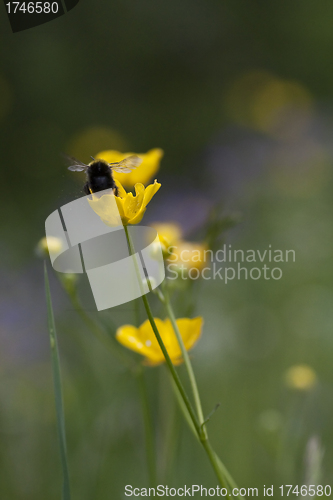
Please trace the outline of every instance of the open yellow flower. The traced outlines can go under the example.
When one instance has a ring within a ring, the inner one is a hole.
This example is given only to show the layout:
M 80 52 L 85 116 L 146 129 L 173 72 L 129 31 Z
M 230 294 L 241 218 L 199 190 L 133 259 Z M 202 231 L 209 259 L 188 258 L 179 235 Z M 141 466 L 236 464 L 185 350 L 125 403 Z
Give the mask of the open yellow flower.
M 116 180 L 118 191 L 118 196 L 114 196 L 112 193 L 103 195 L 99 197 L 98 194 L 92 193 L 92 199 L 88 201 L 91 207 L 100 217 L 104 223 L 110 226 L 115 226 L 120 215 L 122 222 L 124 225 L 140 223 L 146 210 L 147 205 L 162 185 L 156 181 L 145 188 L 143 184 L 139 183 L 135 184 L 135 197 L 130 191 L 128 194 L 119 181 Z M 114 201 L 116 201 L 117 213 L 116 213 Z
M 140 154 L 131 152 L 125 154 L 115 150 L 107 150 L 99 152 L 95 157 L 103 159 L 109 163 L 118 162 L 129 156 L 134 155 L 139 156 L 142 160 L 140 166 L 129 173 L 121 173 L 113 172 L 113 177 L 120 182 L 123 186 L 132 188 L 136 183 L 140 183 L 147 184 L 159 169 L 160 163 L 164 153 L 162 149 L 158 148 L 149 150 L 147 153 Z
M 144 364 L 154 366 L 161 364 L 166 361 L 155 336 L 149 320 L 146 320 L 139 328 L 129 325 L 125 325 L 117 329 L 116 338 L 121 344 L 145 357 Z M 164 321 L 158 318 L 154 318 L 155 322 L 165 346 L 174 365 L 182 363 L 183 361 L 180 348 L 170 320 L 168 318 Z M 176 320 L 177 325 L 184 343 L 186 350 L 190 350 L 195 345 L 201 334 L 203 322 L 203 317 L 197 317 L 192 319 L 186 318 L 181 318 Z

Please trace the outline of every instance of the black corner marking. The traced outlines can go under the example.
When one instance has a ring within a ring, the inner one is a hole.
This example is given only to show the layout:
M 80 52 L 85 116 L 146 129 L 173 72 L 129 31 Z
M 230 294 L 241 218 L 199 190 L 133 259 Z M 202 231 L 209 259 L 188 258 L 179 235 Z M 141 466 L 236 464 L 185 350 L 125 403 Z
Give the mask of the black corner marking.
M 19 1 L 3 0 L 6 11 L 11 27 L 13 33 L 33 28 L 51 21 L 65 14 L 62 0 L 55 0 L 43 1 L 33 0 Z M 66 8 L 67 12 L 72 9 L 78 4 L 80 0 L 63 0 Z
M 79 2 L 81 0 L 64 0 L 67 12 L 74 8 Z

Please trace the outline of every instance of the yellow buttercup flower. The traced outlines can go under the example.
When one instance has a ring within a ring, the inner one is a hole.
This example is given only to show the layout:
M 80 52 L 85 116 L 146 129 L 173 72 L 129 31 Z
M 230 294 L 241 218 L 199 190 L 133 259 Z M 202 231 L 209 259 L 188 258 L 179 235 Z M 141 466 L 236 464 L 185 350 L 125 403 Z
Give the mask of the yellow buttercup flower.
M 104 223 L 110 226 L 116 226 L 120 215 L 123 225 L 134 224 L 140 223 L 146 210 L 147 205 L 162 185 L 156 181 L 145 188 L 143 184 L 139 183 L 135 184 L 135 196 L 130 191 L 128 194 L 119 181 L 116 180 L 118 191 L 118 196 L 114 196 L 112 193 L 103 195 L 99 197 L 98 194 L 92 193 L 92 199 L 88 201 L 91 207 L 100 217 Z M 114 200 L 117 202 L 115 207 Z M 115 210 L 116 206 L 118 210 Z
M 117 329 L 116 338 L 121 344 L 145 357 L 144 364 L 154 366 L 161 364 L 165 361 L 164 356 L 157 341 L 149 320 L 146 320 L 139 328 L 129 325 L 125 325 Z M 165 346 L 174 365 L 182 363 L 183 361 L 180 348 L 170 320 L 162 320 L 158 318 L 154 318 L 155 322 Z M 190 350 L 195 345 L 201 334 L 203 322 L 203 317 L 197 317 L 192 319 L 186 318 L 181 318 L 176 320 L 177 325 L 184 343 L 186 350 Z
M 123 186 L 132 188 L 136 183 L 140 183 L 147 184 L 153 177 L 159 169 L 160 163 L 164 153 L 162 149 L 158 148 L 149 150 L 147 153 L 135 153 L 131 152 L 127 153 L 122 153 L 115 150 L 106 150 L 100 152 L 94 157 L 103 159 L 109 163 L 119 162 L 131 155 L 135 155 L 141 158 L 142 162 L 139 167 L 138 167 L 129 173 L 121 173 L 113 172 L 113 177 L 120 182 Z

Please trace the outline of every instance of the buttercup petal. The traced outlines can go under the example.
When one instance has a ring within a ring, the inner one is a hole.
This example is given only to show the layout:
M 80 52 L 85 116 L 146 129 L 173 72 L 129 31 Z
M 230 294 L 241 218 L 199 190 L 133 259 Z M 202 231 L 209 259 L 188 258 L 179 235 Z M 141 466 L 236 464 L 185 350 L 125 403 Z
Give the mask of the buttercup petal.
M 128 193 L 125 199 L 124 204 L 124 210 L 126 215 L 129 219 L 130 220 L 134 218 L 138 213 L 142 207 L 142 204 L 144 196 L 145 189 L 143 185 L 144 184 L 137 184 L 136 187 L 136 197 L 135 195 L 134 197 L 132 193 Z
M 123 179 L 127 186 L 133 185 L 138 182 L 142 182 L 143 184 L 147 184 L 151 179 L 155 175 L 159 169 L 161 160 L 164 154 L 163 150 L 159 148 L 149 150 L 145 155 L 138 155 L 143 159 L 142 163 L 139 167 L 132 171 L 130 179 Z
M 203 317 L 197 317 L 192 319 L 185 318 L 181 318 L 176 320 L 179 330 L 183 339 L 186 350 L 190 350 L 195 344 L 199 339 L 201 335 L 203 323 Z
M 140 326 L 140 331 L 142 338 L 151 340 L 151 350 L 150 354 L 145 361 L 145 364 L 152 366 L 163 363 L 165 360 L 163 353 L 157 341 L 149 320 L 147 320 Z M 180 357 L 180 349 L 179 351 L 177 340 L 174 333 L 172 329 L 168 323 L 168 320 L 164 321 L 158 318 L 154 318 L 157 328 L 160 334 L 166 348 L 172 361 L 173 362 Z
M 150 322 L 147 320 L 138 328 L 128 325 L 118 328 L 116 335 L 117 340 L 126 347 L 145 356 L 144 364 L 151 366 L 155 366 L 164 362 L 165 358 L 153 332 Z M 167 319 L 164 321 L 158 318 L 154 318 L 155 322 L 165 346 L 173 363 L 177 365 L 183 362 L 181 351 L 176 335 L 172 327 L 171 321 Z M 190 350 L 199 338 L 201 333 L 203 321 L 202 317 L 198 317 L 193 319 L 183 318 L 176 320 L 181 335 L 183 339 L 186 350 Z
M 101 218 L 104 223 L 113 226 L 119 224 L 119 215 L 123 224 L 136 224 L 141 221 L 146 210 L 146 206 L 154 195 L 159 189 L 161 186 L 156 180 L 153 185 L 148 186 L 146 189 L 142 183 L 137 183 L 135 186 L 135 197 L 131 192 L 127 193 L 119 181 L 117 181 L 118 195 L 117 197 L 112 194 L 104 195 L 100 197 L 93 195 L 93 199 L 88 201 L 91 207 Z M 116 213 L 115 206 L 120 214 Z M 113 202 L 115 198 L 116 204 Z
M 133 225 L 136 224 L 140 223 L 146 211 L 146 209 L 142 209 L 142 208 L 138 211 L 137 215 L 132 218 L 129 222 L 129 223 Z
M 115 198 L 113 194 L 106 194 L 99 197 L 93 195 L 91 200 L 88 197 L 88 202 L 91 207 L 100 217 L 105 224 L 112 226 L 116 226 L 120 225 L 119 209 L 115 203 Z
M 154 365 L 161 364 L 164 360 L 164 356 L 159 346 L 151 326 L 147 319 L 139 328 L 129 325 L 125 325 L 117 329 L 116 335 L 116 339 L 126 347 L 145 356 L 145 364 Z M 160 332 L 164 329 L 164 322 L 156 318 L 156 323 Z
M 125 216 L 124 205 L 124 200 L 122 198 L 116 197 L 115 198 L 116 202 L 119 213 L 119 214 L 122 220 Z
M 143 203 L 143 207 L 145 208 L 152 198 L 160 188 L 161 186 L 161 184 L 157 182 L 157 181 L 155 178 L 154 184 L 152 184 L 148 186 L 147 187 L 144 194 Z
M 116 179 L 115 178 L 115 182 L 118 190 L 118 197 L 123 198 L 125 198 L 127 194 L 125 189 L 123 187 L 121 183 Z
M 144 342 L 140 334 L 140 330 L 132 325 L 125 325 L 117 329 L 116 334 L 116 338 L 121 344 L 130 349 L 142 355 L 147 356 L 149 359 L 151 355 L 151 351 L 149 348 L 149 341 L 148 345 Z
M 139 327 L 140 335 L 144 342 L 150 341 L 151 350 L 163 357 L 163 353 L 161 352 L 160 347 L 158 343 L 149 320 L 147 320 Z M 165 326 L 162 320 L 158 318 L 154 318 L 158 330 L 163 338 L 164 334 Z
M 135 154 L 133 153 L 122 153 L 116 150 L 104 150 L 94 155 L 95 159 L 104 159 L 106 162 L 111 163 L 119 162 L 120 161 L 128 156 Z
M 142 160 L 141 165 L 128 174 L 114 172 L 114 179 L 120 181 L 125 187 L 131 187 L 138 182 L 148 183 L 150 180 L 156 173 L 159 169 L 160 161 L 164 154 L 163 150 L 159 148 L 149 150 L 147 153 L 140 154 L 131 152 L 124 153 L 114 150 L 108 150 L 99 152 L 94 158 L 101 158 L 110 163 L 118 162 L 131 155 L 138 155 Z
M 141 195 L 143 196 L 145 191 L 145 187 L 143 183 L 136 183 L 134 187 L 135 187 L 136 196 L 141 196 Z

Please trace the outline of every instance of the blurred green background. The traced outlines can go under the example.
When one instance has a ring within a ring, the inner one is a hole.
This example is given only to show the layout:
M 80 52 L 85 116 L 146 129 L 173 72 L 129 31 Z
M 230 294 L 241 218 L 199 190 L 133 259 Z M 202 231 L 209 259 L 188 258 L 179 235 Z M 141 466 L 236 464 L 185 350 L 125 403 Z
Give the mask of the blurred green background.
M 243 221 L 227 234 L 226 243 L 242 249 L 295 249 L 297 262 L 280 264 L 284 274 L 280 281 L 264 280 L 205 281 L 192 286 L 197 308 L 192 312 L 205 318 L 204 333 L 192 356 L 207 415 L 218 401 L 222 405 L 209 424 L 211 441 L 241 487 L 285 484 L 332 483 L 333 399 L 332 355 L 333 349 L 332 225 L 333 107 L 332 25 L 333 3 L 308 1 L 189 0 L 161 2 L 157 0 L 98 2 L 83 0 L 70 13 L 50 23 L 12 35 L 4 9 L 0 20 L 1 55 L 0 80 L 1 179 L 1 279 L 0 500 L 59 499 L 61 480 L 47 330 L 42 265 L 33 252 L 44 231 L 44 221 L 52 211 L 82 194 L 82 176 L 69 173 L 59 154 L 62 150 L 83 160 L 103 149 L 143 152 L 158 146 L 166 153 L 157 177 L 163 186 L 149 206 L 144 222 L 176 220 L 193 240 L 215 203 L 223 202 L 226 212 L 241 211 Z M 137 383 L 117 360 L 112 358 L 83 325 L 52 271 L 51 281 L 62 359 L 68 441 L 73 497 L 81 500 L 123 498 L 124 485 L 147 486 L 143 430 Z M 204 455 L 177 413 L 179 444 L 168 468 L 163 443 L 175 408 L 163 365 L 145 373 L 157 425 L 159 466 L 170 486 L 196 483 L 215 487 L 216 481 Z M 130 303 L 102 315 L 89 311 L 93 319 L 118 325 L 132 321 L 133 307 Z M 315 381 L 299 390 L 288 369 L 306 364 Z M 184 315 L 185 297 L 178 302 L 178 315 Z M 88 285 L 81 279 L 83 294 Z

